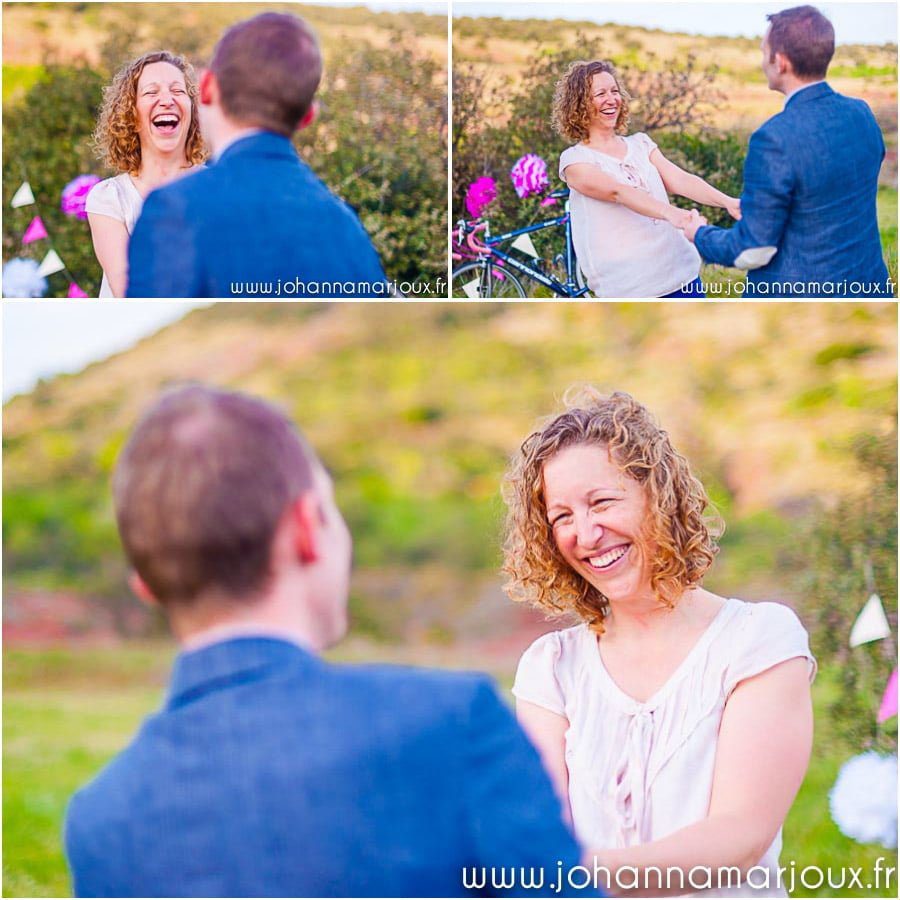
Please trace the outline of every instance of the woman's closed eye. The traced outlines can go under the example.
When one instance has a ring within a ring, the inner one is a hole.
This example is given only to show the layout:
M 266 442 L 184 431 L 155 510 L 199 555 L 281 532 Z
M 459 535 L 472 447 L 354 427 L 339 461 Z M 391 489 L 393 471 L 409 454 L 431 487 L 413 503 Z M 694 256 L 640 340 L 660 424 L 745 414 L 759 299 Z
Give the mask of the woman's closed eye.
M 562 523 L 563 524 L 567 521 L 571 520 L 572 512 L 561 512 L 550 517 L 549 522 L 552 528 Z

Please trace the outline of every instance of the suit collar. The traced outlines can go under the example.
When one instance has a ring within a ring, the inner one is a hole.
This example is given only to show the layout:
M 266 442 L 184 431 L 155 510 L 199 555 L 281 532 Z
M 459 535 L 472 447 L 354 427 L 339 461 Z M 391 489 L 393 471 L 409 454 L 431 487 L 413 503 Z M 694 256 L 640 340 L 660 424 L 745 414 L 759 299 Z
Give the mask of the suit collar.
M 831 87 L 824 81 L 800 89 L 796 91 L 789 97 L 785 103 L 785 110 L 790 106 L 803 104 L 834 93 Z
M 191 652 L 183 652 L 176 659 L 171 678 L 166 704 L 167 709 L 176 708 L 210 691 L 238 683 L 256 680 L 268 672 L 294 665 L 312 669 L 322 664 L 313 654 L 298 645 L 279 638 L 265 637 L 240 637 L 207 646 Z
M 270 131 L 259 131 L 240 138 L 227 146 L 214 164 L 218 165 L 241 156 L 280 156 L 288 158 L 299 159 L 290 139 Z

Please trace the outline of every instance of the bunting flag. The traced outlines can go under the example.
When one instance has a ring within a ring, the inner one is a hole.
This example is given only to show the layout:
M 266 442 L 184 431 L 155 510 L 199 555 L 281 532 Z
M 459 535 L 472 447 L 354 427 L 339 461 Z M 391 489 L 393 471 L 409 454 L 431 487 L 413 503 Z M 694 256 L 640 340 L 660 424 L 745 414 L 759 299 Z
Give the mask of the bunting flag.
M 511 247 L 517 249 L 526 254 L 536 259 L 540 259 L 540 255 L 537 251 L 529 234 L 521 234 L 511 245 Z
M 51 249 L 46 255 L 42 261 L 38 270 L 38 275 L 45 276 L 61 271 L 66 268 L 65 265 L 55 250 Z
M 474 300 L 481 299 L 480 277 L 476 277 L 475 279 L 463 285 L 463 290 L 467 297 Z
M 24 181 L 14 194 L 11 203 L 12 208 L 18 208 L 36 203 L 32 190 L 28 181 Z
M 898 715 L 898 670 L 895 668 L 888 681 L 881 703 L 877 718 L 878 723 L 881 724 L 889 719 Z
M 88 295 L 79 287 L 77 283 L 73 281 L 69 285 L 67 296 L 67 298 L 75 298 L 79 299 L 88 297 Z
M 49 237 L 48 233 L 40 216 L 35 216 L 27 228 L 22 239 L 22 243 L 26 244 Z
M 858 616 L 852 627 L 849 640 L 850 648 L 866 643 L 887 638 L 890 634 L 890 628 L 879 596 L 874 592 L 868 599 Z

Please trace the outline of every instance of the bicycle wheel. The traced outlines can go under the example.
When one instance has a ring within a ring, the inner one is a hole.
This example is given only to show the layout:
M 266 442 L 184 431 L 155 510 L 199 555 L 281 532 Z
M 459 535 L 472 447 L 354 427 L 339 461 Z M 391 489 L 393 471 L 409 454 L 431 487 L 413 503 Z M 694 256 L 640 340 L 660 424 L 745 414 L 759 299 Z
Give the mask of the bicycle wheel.
M 475 299 L 502 299 L 525 298 L 526 294 L 522 284 L 513 272 L 500 264 L 485 260 L 468 262 L 453 271 L 451 297 Z

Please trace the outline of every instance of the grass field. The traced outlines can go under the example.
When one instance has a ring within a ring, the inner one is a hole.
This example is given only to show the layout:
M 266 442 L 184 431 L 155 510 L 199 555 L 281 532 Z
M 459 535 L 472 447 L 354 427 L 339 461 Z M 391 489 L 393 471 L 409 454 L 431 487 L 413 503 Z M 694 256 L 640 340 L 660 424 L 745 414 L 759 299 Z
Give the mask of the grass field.
M 174 650 L 166 643 L 120 647 L 43 650 L 17 649 L 4 652 L 3 774 L 3 896 L 65 897 L 71 890 L 60 841 L 62 819 L 68 797 L 126 743 L 143 717 L 160 703 Z M 888 857 L 887 865 L 896 867 L 896 855 L 875 846 L 862 846 L 842 836 L 828 816 L 827 794 L 840 764 L 858 749 L 839 745 L 825 712 L 835 681 L 833 672 L 824 671 L 815 682 L 816 744 L 808 775 L 786 824 L 782 866 L 794 860 L 798 866 L 863 867 L 863 884 L 877 857 Z M 371 648 L 363 644 L 351 644 L 337 653 L 337 658 L 353 661 L 374 657 L 419 663 L 430 658 L 428 649 Z M 799 887 L 793 896 L 897 896 L 895 888 L 858 894 L 822 889 L 813 892 Z M 511 683 L 511 671 L 494 671 L 504 688 Z M 453 657 L 443 650 L 440 663 L 453 666 Z

